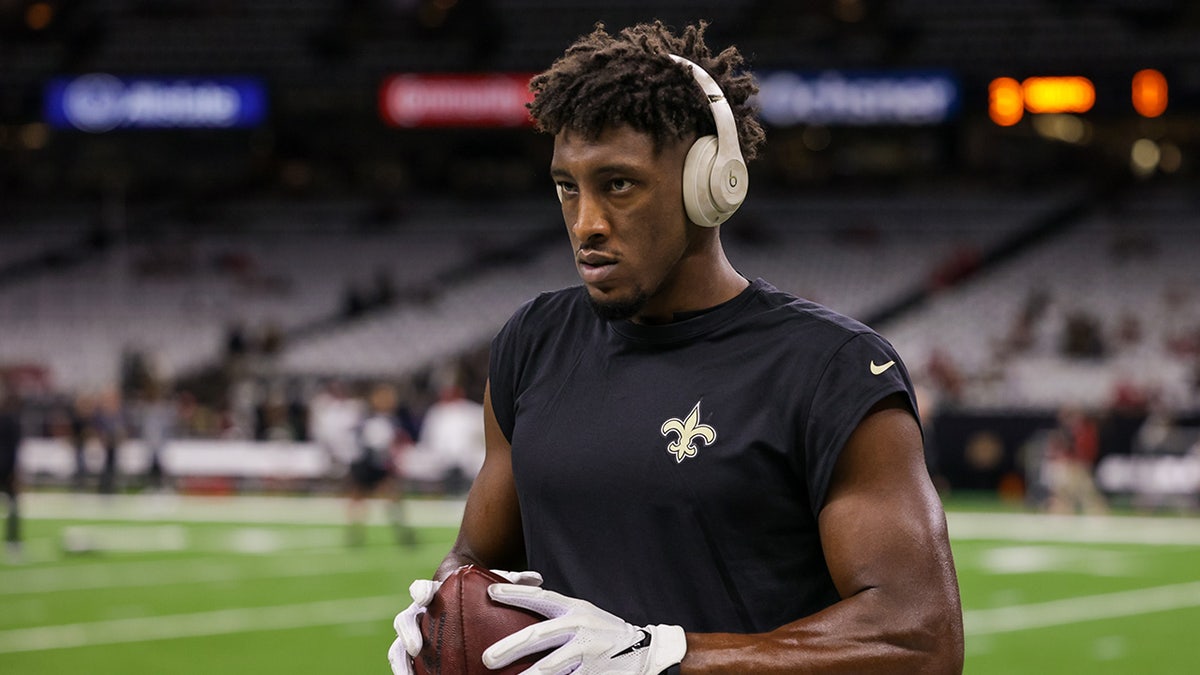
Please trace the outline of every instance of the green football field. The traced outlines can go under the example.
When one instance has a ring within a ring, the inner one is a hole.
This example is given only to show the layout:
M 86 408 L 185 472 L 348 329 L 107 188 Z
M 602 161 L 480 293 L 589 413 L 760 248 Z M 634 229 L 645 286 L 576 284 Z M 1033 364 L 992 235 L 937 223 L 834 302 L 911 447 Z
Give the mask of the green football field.
M 364 546 L 347 547 L 342 502 L 329 499 L 123 498 L 107 501 L 72 495 L 27 495 L 23 561 L 0 563 L 0 674 L 44 674 L 386 673 L 392 616 L 405 606 L 408 581 L 429 574 L 453 540 L 458 504 L 416 501 L 407 511 L 417 526 L 415 547 L 398 546 L 377 507 Z M 1200 519 L 1172 517 L 1063 518 L 950 505 L 949 516 L 965 609 L 967 673 L 1200 673 Z

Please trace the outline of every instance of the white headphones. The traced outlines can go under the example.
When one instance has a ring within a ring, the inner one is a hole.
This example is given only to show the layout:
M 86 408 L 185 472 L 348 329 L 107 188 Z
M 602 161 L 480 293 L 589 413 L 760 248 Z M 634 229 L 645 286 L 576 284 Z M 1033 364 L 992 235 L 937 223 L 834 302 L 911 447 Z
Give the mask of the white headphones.
M 698 138 L 686 156 L 683 173 L 683 194 L 685 209 L 691 221 L 705 227 L 715 227 L 729 218 L 744 201 L 748 187 L 748 172 L 740 150 L 735 120 L 732 110 L 721 89 L 709 74 L 695 63 L 676 55 L 670 55 L 673 60 L 691 68 L 692 75 L 708 97 L 718 134 Z
M 748 173 L 740 148 L 733 112 L 720 87 L 704 69 L 689 60 L 676 55 L 668 55 L 676 62 L 690 67 L 692 75 L 708 97 L 718 134 L 700 137 L 694 142 L 685 159 L 682 182 L 685 210 L 690 220 L 695 224 L 706 227 L 716 227 L 729 218 L 744 201 L 748 187 Z M 560 203 L 563 198 L 562 188 L 558 186 L 557 191 Z

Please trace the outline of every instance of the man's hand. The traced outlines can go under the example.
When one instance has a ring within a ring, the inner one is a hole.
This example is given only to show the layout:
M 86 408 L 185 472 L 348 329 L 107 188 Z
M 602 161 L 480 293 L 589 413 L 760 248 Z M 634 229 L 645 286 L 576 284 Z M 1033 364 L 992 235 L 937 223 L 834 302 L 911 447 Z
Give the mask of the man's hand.
M 663 625 L 636 627 L 588 602 L 535 587 L 494 583 L 488 590 L 494 600 L 545 615 L 547 619 L 500 640 L 487 649 L 482 656 L 484 664 L 491 669 L 501 668 L 525 656 L 556 648 L 525 672 L 532 674 L 551 675 L 570 673 L 577 675 L 623 674 L 634 675 L 657 675 L 681 661 L 686 651 L 684 630 L 678 626 Z
M 413 601 L 411 605 L 396 616 L 393 623 L 397 635 L 388 652 L 388 659 L 394 675 L 414 675 L 412 660 L 420 652 L 423 642 L 420 629 L 420 618 L 443 583 L 439 581 L 420 579 L 411 583 L 409 591 Z M 513 584 L 528 586 L 539 586 L 542 582 L 541 574 L 531 571 L 513 572 L 498 570 L 491 571 L 507 579 Z

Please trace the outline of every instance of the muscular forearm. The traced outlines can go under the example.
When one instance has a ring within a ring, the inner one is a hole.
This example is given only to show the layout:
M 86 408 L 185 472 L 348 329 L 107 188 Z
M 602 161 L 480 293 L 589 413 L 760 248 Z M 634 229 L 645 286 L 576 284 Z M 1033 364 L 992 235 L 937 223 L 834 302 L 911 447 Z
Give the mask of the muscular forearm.
M 687 635 L 687 652 L 680 671 L 685 675 L 727 673 L 962 673 L 961 618 L 954 607 L 940 612 L 886 611 L 876 588 L 863 592 L 811 617 L 788 624 L 772 632 L 759 634 L 691 633 Z

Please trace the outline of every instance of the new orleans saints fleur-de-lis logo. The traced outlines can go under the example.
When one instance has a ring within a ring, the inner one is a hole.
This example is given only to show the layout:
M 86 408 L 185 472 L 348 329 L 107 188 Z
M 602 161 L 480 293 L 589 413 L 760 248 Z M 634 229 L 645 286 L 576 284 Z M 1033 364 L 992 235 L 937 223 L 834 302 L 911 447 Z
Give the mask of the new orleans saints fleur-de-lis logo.
M 678 435 L 677 439 L 668 444 L 667 451 L 675 455 L 677 463 L 681 463 L 685 458 L 697 456 L 698 451 L 695 442 L 698 438 L 703 440 L 706 446 L 711 445 L 716 439 L 717 434 L 714 428 L 708 425 L 699 423 L 700 415 L 700 402 L 698 401 L 685 419 L 671 418 L 664 422 L 661 428 L 661 434 L 665 437 L 670 438 L 670 434 L 674 433 Z

